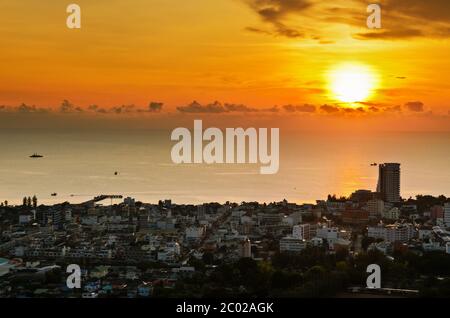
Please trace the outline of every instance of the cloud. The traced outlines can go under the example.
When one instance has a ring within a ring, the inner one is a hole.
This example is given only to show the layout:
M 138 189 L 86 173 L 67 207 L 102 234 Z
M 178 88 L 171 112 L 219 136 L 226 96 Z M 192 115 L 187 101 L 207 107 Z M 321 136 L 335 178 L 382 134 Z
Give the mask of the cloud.
M 135 105 L 133 104 L 129 104 L 131 105 L 125 105 L 117 106 L 112 108 L 112 111 L 118 114 L 123 113 L 130 113 L 135 112 Z
M 376 2 L 382 6 L 382 29 L 367 30 L 366 21 L 369 14 L 366 10 L 367 5 L 371 3 L 366 0 L 337 0 L 333 1 L 311 0 L 241 0 L 253 10 L 268 27 L 264 28 L 252 26 L 247 27 L 246 30 L 255 33 L 296 38 L 312 39 L 324 44 L 330 44 L 329 39 L 323 39 L 328 35 L 327 28 L 333 30 L 336 24 L 342 24 L 353 28 L 349 30 L 353 38 L 360 40 L 398 40 L 424 37 L 445 38 L 450 36 L 450 0 L 380 0 Z M 293 21 L 298 21 L 295 25 Z
M 301 112 L 312 113 L 316 111 L 316 106 L 308 104 L 303 104 L 305 105 L 284 105 L 283 107 L 286 112 Z
M 336 106 L 333 106 L 325 104 L 321 106 L 320 105 L 320 109 L 325 112 L 330 114 L 331 113 L 336 113 L 340 111 L 340 108 Z
M 99 107 L 98 105 L 94 104 L 87 107 L 87 111 L 105 114 L 111 113 L 115 114 L 119 114 L 142 113 L 158 113 L 162 111 L 163 107 L 163 103 L 155 102 L 150 102 L 147 109 L 141 109 L 132 104 L 116 106 L 107 109 Z
M 273 33 L 269 31 L 261 29 L 262 28 L 252 27 L 246 27 L 245 30 L 250 32 L 262 34 L 268 35 L 272 35 Z
M 97 111 L 99 108 L 99 106 L 95 104 L 91 104 L 93 105 L 89 105 L 87 109 L 90 111 Z
M 272 26 L 272 31 L 263 31 L 259 28 L 249 27 L 246 30 L 259 33 L 266 33 L 283 36 L 290 38 L 297 38 L 305 36 L 301 31 L 296 28 L 288 26 L 285 21 L 288 16 L 294 14 L 298 14 L 311 7 L 312 6 L 312 2 L 308 0 L 244 0 L 250 7 L 254 11 L 259 15 L 262 20 Z
M 22 103 L 22 104 L 12 110 L 21 113 L 40 113 L 47 112 L 48 110 L 44 108 L 37 107 L 34 105 L 31 106 L 24 103 Z
M 320 106 L 305 103 L 297 105 L 291 104 L 284 105 L 280 107 L 276 106 L 268 107 L 251 107 L 244 104 L 226 103 L 222 103 L 218 101 L 206 104 L 202 104 L 196 101 L 194 101 L 186 105 L 176 107 L 177 113 L 182 114 L 233 114 L 240 115 L 243 119 L 248 118 L 244 115 L 255 114 L 272 114 L 279 113 L 286 116 L 296 113 L 301 114 L 308 114 L 321 116 L 326 115 L 371 115 L 376 116 L 382 114 L 402 114 L 402 107 L 406 116 L 413 114 L 424 116 L 438 116 L 430 111 L 425 111 L 425 104 L 420 101 L 413 101 L 405 102 L 403 106 L 390 104 L 385 102 L 358 102 L 356 107 L 350 107 L 345 103 L 340 103 L 324 104 Z M 94 113 L 101 114 L 123 115 L 148 114 L 166 114 L 163 102 L 150 102 L 146 108 L 140 108 L 132 104 L 109 107 L 101 107 L 95 104 L 90 105 L 82 108 L 71 104 L 68 100 L 64 100 L 58 107 L 43 108 L 23 103 L 18 106 L 0 105 L 0 113 L 34 113 L 65 114 L 90 114 Z
M 401 107 L 400 105 L 397 105 L 393 106 L 385 107 L 384 110 L 386 112 L 401 112 Z
M 59 110 L 60 108 L 60 112 L 66 113 L 71 112 L 82 112 L 83 110 L 79 107 L 74 106 L 74 105 L 67 100 L 65 98 L 61 104 Z
M 241 104 L 225 104 L 225 107 L 226 111 L 235 112 L 256 112 L 259 110 L 257 109 L 248 107 L 248 106 Z
M 392 30 L 388 30 L 374 31 L 362 33 L 358 33 L 353 35 L 354 38 L 362 40 L 379 39 L 393 40 L 394 39 L 405 39 L 423 36 L 422 31 L 415 29 L 404 28 L 406 29 Z
M 364 108 L 362 107 L 354 108 L 350 108 L 348 107 L 343 109 L 345 113 L 364 113 L 366 112 Z
M 161 112 L 164 104 L 160 102 L 150 102 L 148 107 L 148 111 L 151 112 Z
M 450 1 L 446 0 L 381 0 L 380 3 L 382 10 L 382 30 L 372 30 L 365 32 L 354 34 L 354 38 L 365 40 L 376 40 L 380 39 L 389 40 L 406 39 L 420 37 L 429 37 L 440 38 L 450 36 Z M 358 0 L 362 4 L 366 4 L 367 0 Z
M 276 34 L 290 38 L 295 38 L 304 37 L 304 34 L 297 30 L 293 28 L 288 27 L 281 23 L 278 23 L 274 24 L 276 27 Z
M 50 109 L 41 107 L 38 107 L 34 105 L 28 105 L 24 103 L 21 104 L 17 106 L 1 105 L 0 106 L 0 112 L 7 113 L 46 113 L 50 111 Z
M 424 104 L 422 102 L 418 101 L 412 101 L 414 102 L 409 102 L 405 103 L 405 108 L 406 106 L 408 110 L 415 112 L 423 112 L 424 110 Z
M 447 0 L 426 0 L 428 1 L 420 0 L 386 0 L 382 2 L 382 3 L 386 10 L 392 10 L 403 14 L 407 16 L 425 20 L 431 22 L 437 21 L 449 23 L 450 9 L 450 2 Z
M 177 107 L 178 112 L 189 113 L 221 113 L 226 112 L 225 108 L 218 102 L 206 105 L 202 105 L 196 101 L 195 101 L 190 104 L 186 106 L 181 106 Z
M 177 107 L 177 111 L 184 113 L 234 113 L 232 112 L 241 113 L 245 113 L 268 112 L 277 112 L 279 111 L 278 107 L 274 106 L 269 108 L 254 108 L 241 104 L 231 104 L 227 103 L 223 104 L 217 101 L 213 103 L 204 105 L 201 104 L 195 101 L 185 106 L 181 106 Z
M 117 111 L 117 107 L 113 107 L 113 108 L 108 110 L 100 107 L 101 106 L 99 106 L 95 104 L 91 104 L 93 105 L 89 105 L 87 108 L 88 111 L 103 114 L 110 113 L 112 112 L 120 113 L 120 110 L 119 112 Z
M 279 108 L 276 106 L 272 106 L 274 107 L 264 108 L 258 111 L 265 112 L 271 112 L 276 113 L 274 112 L 279 112 Z

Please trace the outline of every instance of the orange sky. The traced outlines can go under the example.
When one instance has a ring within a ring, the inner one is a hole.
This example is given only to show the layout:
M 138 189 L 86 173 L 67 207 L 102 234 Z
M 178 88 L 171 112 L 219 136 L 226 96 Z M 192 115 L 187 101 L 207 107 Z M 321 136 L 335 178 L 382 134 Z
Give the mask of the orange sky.
M 450 5 L 448 1 L 391 0 L 381 1 L 383 30 L 375 31 L 366 28 L 366 1 L 360 0 L 290 0 L 286 1 L 266 0 L 131 0 L 127 1 L 105 0 L 73 0 L 82 8 L 82 29 L 73 31 L 66 27 L 66 6 L 71 2 L 44 0 L 0 2 L 2 47 L 0 51 L 0 104 L 15 108 L 22 103 L 56 110 L 64 98 L 83 109 L 93 104 L 108 109 L 115 106 L 133 104 L 145 109 L 150 101 L 164 102 L 164 110 L 175 112 L 195 100 L 204 105 L 218 101 L 263 110 L 276 106 L 287 114 L 291 114 L 284 105 L 315 105 L 316 112 L 328 113 L 329 109 L 320 106 L 343 107 L 328 89 L 329 81 L 326 74 L 337 65 L 348 62 L 359 63 L 370 67 L 379 80 L 378 87 L 365 104 L 355 105 L 371 113 L 400 109 L 406 114 L 425 117 L 429 115 L 440 116 L 440 125 L 448 125 L 450 88 L 450 48 L 448 40 L 450 33 Z

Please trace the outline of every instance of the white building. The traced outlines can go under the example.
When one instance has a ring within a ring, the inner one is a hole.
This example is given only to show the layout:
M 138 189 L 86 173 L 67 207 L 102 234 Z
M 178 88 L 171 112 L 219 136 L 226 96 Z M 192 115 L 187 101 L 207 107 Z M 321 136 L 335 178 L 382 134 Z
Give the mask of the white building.
M 290 227 L 294 225 L 294 221 L 293 218 L 292 218 L 289 216 L 285 216 L 282 220 L 282 225 L 290 226 Z
M 176 256 L 179 256 L 181 254 L 181 250 L 180 245 L 178 242 L 169 242 L 165 244 L 167 245 L 166 246 L 164 250 L 173 252 Z
M 322 246 L 323 244 L 323 239 L 321 238 L 315 237 L 310 240 L 310 244 L 313 246 Z
M 30 223 L 33 219 L 33 214 L 30 212 L 24 212 L 19 215 L 19 223 L 20 225 L 24 225 Z
M 246 238 L 240 245 L 240 251 L 239 251 L 241 259 L 242 258 L 250 258 L 252 257 L 251 248 L 251 243 L 250 239 Z
M 171 263 L 176 261 L 177 257 L 173 251 L 167 250 L 159 250 L 157 254 L 157 260 L 159 261 Z
M 339 231 L 339 229 L 335 227 L 322 227 L 317 229 L 316 236 L 317 237 L 325 239 L 328 241 L 333 240 L 337 240 Z
M 368 227 L 368 236 L 377 239 L 382 239 L 388 242 L 406 242 L 413 238 L 416 234 L 415 228 L 410 224 L 393 224 L 391 225 L 384 225 L 372 226 Z
M 82 216 L 81 220 L 81 224 L 84 225 L 90 226 L 97 225 L 105 223 L 106 219 L 106 217 L 105 216 L 91 215 L 85 215 L 87 216 Z
M 435 241 L 431 241 L 427 243 L 423 242 L 422 244 L 422 248 L 423 246 L 424 251 L 445 251 L 446 249 L 446 247 L 441 245 L 439 242 Z
M 187 228 L 186 227 L 185 237 L 186 235 L 186 240 L 191 241 L 195 241 L 199 240 L 203 237 L 205 233 L 205 229 L 204 227 L 196 226 L 192 226 Z
M 392 247 L 390 243 L 386 242 L 380 242 L 378 243 L 373 243 L 369 245 L 368 250 L 377 250 L 381 252 L 386 255 L 392 250 Z
M 423 240 L 431 237 L 432 235 L 432 229 L 424 228 L 420 228 L 418 232 L 418 238 L 421 240 Z
M 446 227 L 450 227 L 450 203 L 445 203 L 444 208 L 444 219 L 443 221 Z
M 0 277 L 5 275 L 9 273 L 10 271 L 11 268 L 12 270 L 15 266 L 8 260 L 3 258 L 0 258 Z
M 306 241 L 301 239 L 295 238 L 291 236 L 283 237 L 280 241 L 280 252 L 299 252 L 306 248 Z
M 292 236 L 295 238 L 302 240 L 309 240 L 310 238 L 310 225 L 308 224 L 298 224 L 300 225 L 295 225 L 293 228 Z
M 67 221 L 71 222 L 72 220 L 72 210 L 68 209 L 65 211 L 65 215 L 64 219 Z

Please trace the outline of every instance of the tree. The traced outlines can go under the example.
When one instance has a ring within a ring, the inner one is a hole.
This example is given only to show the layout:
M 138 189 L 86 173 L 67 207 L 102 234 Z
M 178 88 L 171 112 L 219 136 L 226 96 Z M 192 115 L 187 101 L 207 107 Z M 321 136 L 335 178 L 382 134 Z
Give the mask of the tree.
M 37 207 L 37 198 L 35 194 L 32 199 L 34 209 L 35 208 Z
M 210 252 L 205 252 L 202 257 L 203 262 L 208 265 L 212 265 L 214 262 L 214 255 Z
M 25 196 L 23 199 L 23 206 L 26 206 L 27 204 L 27 199 Z
M 27 200 L 27 204 L 25 204 L 29 207 L 31 207 L 32 203 L 31 197 L 28 197 Z
M 8 201 L 6 200 L 5 199 L 4 204 L 7 208 L 8 204 Z
M 286 289 L 295 287 L 300 285 L 302 281 L 302 275 L 299 273 L 281 270 L 278 270 L 273 273 L 271 280 L 271 284 L 273 288 L 278 289 Z
M 366 236 L 365 235 L 362 239 L 361 243 L 361 247 L 362 247 L 364 251 L 367 251 L 367 247 L 368 248 L 370 244 L 374 243 L 376 240 L 374 238 Z

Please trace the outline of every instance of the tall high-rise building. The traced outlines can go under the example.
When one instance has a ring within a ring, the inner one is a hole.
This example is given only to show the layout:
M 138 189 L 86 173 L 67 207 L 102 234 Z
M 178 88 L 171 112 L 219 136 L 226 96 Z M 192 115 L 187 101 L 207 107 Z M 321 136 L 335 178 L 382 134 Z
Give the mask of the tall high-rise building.
M 400 163 L 385 163 L 379 165 L 379 174 L 378 181 L 377 190 L 381 195 L 382 199 L 387 202 L 391 202 L 393 203 L 400 202 Z

